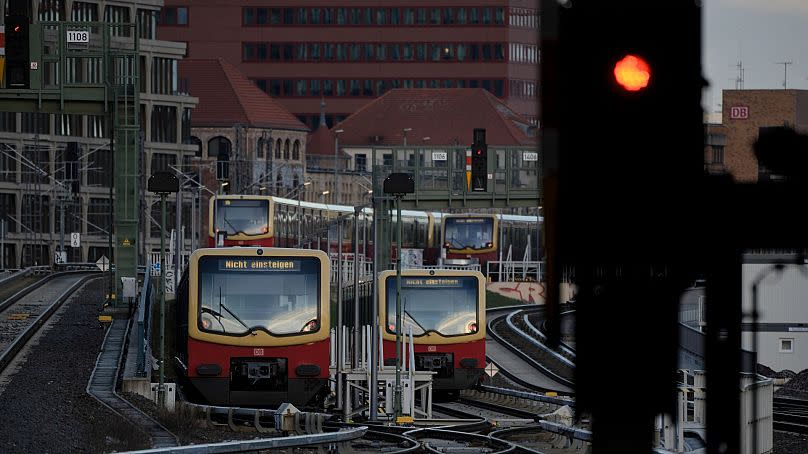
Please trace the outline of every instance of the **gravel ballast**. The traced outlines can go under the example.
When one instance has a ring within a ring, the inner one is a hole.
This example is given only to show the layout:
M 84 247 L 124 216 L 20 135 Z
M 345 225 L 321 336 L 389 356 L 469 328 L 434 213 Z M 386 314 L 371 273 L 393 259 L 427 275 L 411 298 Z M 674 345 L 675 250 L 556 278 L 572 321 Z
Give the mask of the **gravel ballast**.
M 7 378 L 0 396 L 0 453 L 16 453 L 109 452 L 150 448 L 149 439 L 139 429 L 108 409 L 85 391 L 106 332 L 104 327 L 97 319 L 105 295 L 106 283 L 105 279 L 95 279 L 88 283 L 56 313 L 57 321 L 48 326 L 30 349 L 21 353 L 25 359 L 10 368 L 18 370 Z

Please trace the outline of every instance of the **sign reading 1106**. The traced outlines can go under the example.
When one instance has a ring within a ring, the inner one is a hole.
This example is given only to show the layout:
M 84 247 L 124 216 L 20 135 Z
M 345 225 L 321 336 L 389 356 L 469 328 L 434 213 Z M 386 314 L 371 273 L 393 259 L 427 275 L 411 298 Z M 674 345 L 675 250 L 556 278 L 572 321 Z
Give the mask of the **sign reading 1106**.
M 85 30 L 67 30 L 67 43 L 89 43 L 89 31 Z

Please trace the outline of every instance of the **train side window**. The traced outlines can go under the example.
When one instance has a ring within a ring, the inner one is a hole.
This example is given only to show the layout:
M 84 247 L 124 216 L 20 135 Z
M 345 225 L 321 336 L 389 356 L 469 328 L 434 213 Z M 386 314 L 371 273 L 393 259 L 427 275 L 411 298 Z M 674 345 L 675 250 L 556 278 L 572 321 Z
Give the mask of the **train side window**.
M 794 338 L 779 338 L 779 352 L 784 353 L 794 353 Z

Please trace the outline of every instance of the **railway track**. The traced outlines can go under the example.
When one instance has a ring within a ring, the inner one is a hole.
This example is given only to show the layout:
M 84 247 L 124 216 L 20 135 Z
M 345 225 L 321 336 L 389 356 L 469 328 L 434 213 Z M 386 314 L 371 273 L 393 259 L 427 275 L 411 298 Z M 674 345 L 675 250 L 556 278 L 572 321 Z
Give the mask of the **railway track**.
M 0 304 L 0 373 L 8 366 L 17 354 L 69 297 L 81 287 L 86 281 L 100 276 L 98 272 L 78 271 L 55 273 L 34 281 L 6 298 Z
M 539 372 L 547 376 L 557 383 L 569 388 L 574 388 L 574 369 L 570 361 L 566 360 L 557 353 L 542 345 L 531 334 L 523 331 L 514 320 L 520 320 L 523 316 L 538 313 L 543 313 L 543 308 L 518 309 L 507 313 L 497 313 L 489 317 L 488 330 L 488 335 L 517 355 Z
M 784 431 L 802 434 L 808 434 L 808 400 L 780 397 L 773 397 L 773 429 L 779 431 Z

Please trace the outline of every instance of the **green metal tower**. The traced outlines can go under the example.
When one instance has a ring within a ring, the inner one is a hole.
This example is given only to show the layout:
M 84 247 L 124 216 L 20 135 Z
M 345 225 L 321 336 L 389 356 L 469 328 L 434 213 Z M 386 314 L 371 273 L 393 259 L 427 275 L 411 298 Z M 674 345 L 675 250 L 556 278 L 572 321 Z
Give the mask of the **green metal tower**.
M 135 23 L 75 22 L 34 22 L 27 31 L 30 45 L 29 80 L 28 88 L 0 88 L 0 111 L 100 115 L 112 126 L 112 145 L 114 165 L 114 237 L 115 295 L 121 295 L 122 277 L 136 278 L 137 262 L 139 172 L 138 163 L 138 136 L 140 129 L 140 101 L 139 34 Z

